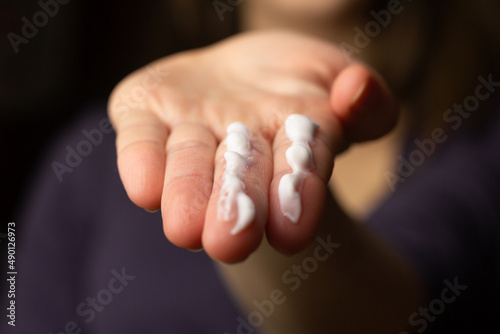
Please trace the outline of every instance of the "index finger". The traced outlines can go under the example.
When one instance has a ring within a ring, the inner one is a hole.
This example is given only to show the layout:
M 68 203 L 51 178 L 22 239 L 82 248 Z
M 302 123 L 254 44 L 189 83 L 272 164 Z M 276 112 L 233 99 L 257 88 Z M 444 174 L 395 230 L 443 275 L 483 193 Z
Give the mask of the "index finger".
M 274 171 L 273 180 L 270 187 L 270 207 L 274 209 L 270 211 L 269 220 L 265 230 L 269 243 L 280 252 L 287 254 L 293 254 L 305 248 L 315 237 L 320 219 L 323 213 L 323 208 L 326 196 L 326 188 L 332 172 L 334 155 L 339 149 L 342 142 L 342 129 L 339 122 L 332 114 L 315 112 L 311 114 L 312 120 L 318 124 L 319 128 L 315 131 L 313 140 L 308 142 L 312 159 L 303 170 L 299 177 L 291 181 L 290 185 L 279 185 L 288 178 L 294 177 L 295 173 L 287 160 L 287 150 L 294 150 L 291 144 L 294 144 L 284 126 L 279 130 L 273 143 L 274 163 Z M 284 187 L 281 192 L 289 193 L 289 199 L 283 198 L 283 193 L 280 197 L 280 187 Z M 307 148 L 299 147 L 298 155 L 302 154 L 300 150 L 306 155 Z M 285 205 L 282 201 L 292 201 Z M 294 201 L 293 196 L 299 197 Z M 282 212 L 292 210 L 296 212 Z

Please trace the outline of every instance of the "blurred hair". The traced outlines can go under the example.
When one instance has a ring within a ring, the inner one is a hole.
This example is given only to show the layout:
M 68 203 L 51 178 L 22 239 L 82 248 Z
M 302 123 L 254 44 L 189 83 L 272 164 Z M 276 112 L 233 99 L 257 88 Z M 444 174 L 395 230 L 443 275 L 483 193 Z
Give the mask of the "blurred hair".
M 432 128 L 442 123 L 442 115 L 444 111 L 474 92 L 480 75 L 486 77 L 491 74 L 500 81 L 500 52 L 500 2 L 488 0 L 421 0 L 419 1 L 400 1 L 404 9 L 399 15 L 394 15 L 389 25 L 380 32 L 358 56 L 381 73 L 397 96 L 405 109 L 409 110 L 413 118 L 412 123 L 424 128 Z M 238 7 L 224 13 L 224 20 L 220 20 L 212 0 L 172 0 L 161 2 L 155 17 L 150 23 L 160 40 L 168 44 L 168 50 L 177 51 L 204 46 L 218 41 L 238 31 Z M 374 20 L 369 11 L 387 9 L 388 0 L 373 0 L 370 8 L 364 8 L 365 22 Z M 488 116 L 484 114 L 467 123 L 474 127 Z M 482 104 L 496 103 L 497 98 L 493 97 Z
M 361 56 L 382 74 L 401 101 L 404 107 L 410 111 L 413 116 L 413 122 L 426 130 L 442 124 L 442 114 L 455 103 L 461 103 L 465 97 L 474 93 L 480 75 L 486 78 L 492 73 L 495 81 L 500 81 L 500 2 L 487 0 L 454 0 L 401 2 L 406 8 L 370 45 L 366 53 Z M 484 113 L 467 123 L 474 128 L 485 121 L 488 115 Z M 489 105 L 498 102 L 499 94 L 482 103 Z M 377 1 L 379 9 L 387 5 L 387 1 Z
M 216 42 L 237 32 L 238 30 L 238 21 L 237 8 L 230 12 L 226 12 L 222 21 L 220 18 L 211 0 L 166 0 L 157 2 L 157 10 L 153 14 L 150 23 L 150 29 L 154 35 L 160 47 L 171 52 L 175 52 L 205 46 Z

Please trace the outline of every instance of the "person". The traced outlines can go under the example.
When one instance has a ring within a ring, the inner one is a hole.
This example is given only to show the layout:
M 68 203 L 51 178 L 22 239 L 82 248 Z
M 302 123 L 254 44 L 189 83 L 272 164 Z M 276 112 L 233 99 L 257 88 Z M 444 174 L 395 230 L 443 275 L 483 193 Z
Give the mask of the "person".
M 26 244 L 19 263 L 18 322 L 15 330 L 58 332 L 169 332 L 292 333 L 489 332 L 497 328 L 499 261 L 499 162 L 498 69 L 492 24 L 487 25 L 496 5 L 480 2 L 465 17 L 477 19 L 488 34 L 479 36 L 456 24 L 469 3 L 447 4 L 364 1 L 318 0 L 313 1 L 258 0 L 241 3 L 241 28 L 246 31 L 214 45 L 165 57 L 131 74 L 116 87 L 109 101 L 109 117 L 116 132 L 116 157 L 110 140 L 108 119 L 98 112 L 77 125 L 78 136 L 63 137 L 67 167 L 58 170 L 63 182 L 55 188 L 57 178 L 41 175 L 26 216 Z M 252 160 L 244 174 L 245 193 L 255 202 L 255 219 L 241 233 L 231 235 L 232 223 L 219 218 L 216 211 L 223 179 L 226 127 L 235 120 L 246 124 L 251 135 Z M 291 171 L 284 153 L 291 143 L 284 128 L 285 119 L 292 113 L 306 115 L 320 125 L 311 144 L 314 165 L 300 190 L 302 213 L 296 224 L 281 213 L 278 191 L 280 178 Z M 397 109 L 391 88 L 404 106 L 397 129 L 383 141 L 356 151 L 355 143 L 375 139 L 389 132 L 396 122 Z M 369 180 L 388 182 L 383 190 L 376 182 L 354 187 L 361 172 Z M 44 165 L 62 161 L 57 148 Z M 151 215 L 132 206 L 126 196 L 139 207 L 162 212 Z M 333 196 L 327 189 L 335 160 Z M 357 54 L 380 71 L 381 76 L 357 58 Z M 400 50 L 379 47 L 390 43 L 400 43 Z M 458 27 L 467 44 L 452 36 Z M 430 12 L 435 15 L 430 24 L 421 18 Z M 162 240 L 160 219 L 169 242 Z M 205 251 L 194 255 L 179 248 Z M 392 161 L 400 163 L 391 170 L 385 168 Z M 382 191 L 396 189 L 382 200 Z M 371 20 L 361 17 L 367 7 Z M 242 310 L 235 308 L 232 297 L 240 303 Z M 126 193 L 122 192 L 118 173 Z

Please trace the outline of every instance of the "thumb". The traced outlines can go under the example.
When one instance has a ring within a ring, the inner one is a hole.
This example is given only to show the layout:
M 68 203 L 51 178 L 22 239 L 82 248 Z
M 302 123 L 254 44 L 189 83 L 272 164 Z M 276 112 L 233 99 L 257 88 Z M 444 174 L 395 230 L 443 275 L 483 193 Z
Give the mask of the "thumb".
M 397 120 L 398 114 L 398 110 L 396 100 L 383 80 L 379 75 L 365 66 L 360 64 L 355 64 L 347 67 L 340 72 L 333 84 L 331 91 L 330 103 L 334 113 L 343 125 L 347 139 L 352 142 L 357 142 L 374 139 L 382 136 L 390 131 L 394 126 Z

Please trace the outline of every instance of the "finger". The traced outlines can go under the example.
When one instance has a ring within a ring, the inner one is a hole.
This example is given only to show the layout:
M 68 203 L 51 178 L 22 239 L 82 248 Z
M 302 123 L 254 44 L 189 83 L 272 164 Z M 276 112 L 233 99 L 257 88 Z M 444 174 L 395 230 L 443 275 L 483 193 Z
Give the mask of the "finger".
M 168 135 L 168 131 L 166 127 L 158 118 L 144 110 L 128 110 L 127 114 L 123 117 L 118 117 L 110 108 L 110 115 L 117 134 L 116 144 L 117 148 L 117 161 L 119 173 L 128 196 L 138 206 L 148 210 L 155 210 L 159 208 L 160 204 L 165 166 L 165 142 Z
M 255 215 L 248 225 L 238 226 L 238 218 L 245 213 L 242 206 L 238 205 L 239 200 L 231 201 L 231 195 L 227 188 L 229 176 L 224 172 L 229 173 L 231 169 L 226 162 L 224 155 L 228 149 L 225 140 L 219 147 L 216 154 L 216 161 L 214 190 L 208 206 L 205 227 L 203 233 L 203 248 L 214 259 L 228 263 L 233 263 L 242 261 L 259 246 L 263 236 L 264 228 L 268 214 L 268 193 L 272 172 L 272 161 L 270 144 L 261 136 L 257 136 L 251 132 L 252 137 L 250 155 L 248 161 L 243 161 L 246 165 L 240 177 L 243 186 L 241 190 L 253 203 Z
M 162 201 L 162 214 L 165 234 L 170 241 L 180 247 L 191 249 L 198 249 L 202 247 L 201 240 L 207 204 L 212 191 L 214 168 L 214 157 L 217 145 L 215 137 L 205 126 L 192 123 L 181 123 L 173 128 L 167 143 L 167 162 Z
M 357 64 L 346 67 L 335 80 L 331 92 L 331 104 L 334 114 L 339 118 L 343 125 L 347 138 L 354 142 L 375 139 L 385 134 L 391 130 L 396 123 L 398 114 L 397 104 L 394 97 L 385 83 L 377 74 L 361 64 Z
M 334 155 L 342 145 L 342 130 L 339 122 L 329 113 L 310 113 L 312 119 L 318 123 L 319 127 L 314 136 L 314 140 L 310 145 L 312 153 L 312 162 L 307 169 L 306 173 L 298 186 L 299 205 L 292 202 L 292 206 L 299 209 L 296 223 L 282 211 L 283 198 L 280 199 L 279 190 L 281 181 L 284 176 L 293 172 L 286 158 L 286 151 L 291 147 L 292 142 L 288 137 L 284 126 L 279 130 L 273 143 L 274 163 L 274 174 L 270 189 L 270 205 L 272 209 L 269 216 L 269 221 L 266 227 L 266 233 L 269 243 L 280 252 L 287 254 L 294 254 L 303 249 L 314 239 L 323 210 L 326 193 L 326 188 L 332 172 Z

